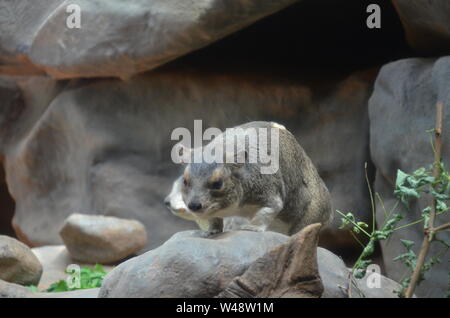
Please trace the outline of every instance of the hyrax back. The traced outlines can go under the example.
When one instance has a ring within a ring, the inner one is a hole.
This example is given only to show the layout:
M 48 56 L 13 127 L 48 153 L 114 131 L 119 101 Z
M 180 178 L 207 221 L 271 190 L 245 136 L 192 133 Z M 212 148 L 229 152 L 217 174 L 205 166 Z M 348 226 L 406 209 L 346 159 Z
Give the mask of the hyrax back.
M 282 182 L 285 186 L 285 203 L 283 211 L 279 214 L 279 218 L 286 222 L 293 222 L 290 231 L 291 235 L 299 231 L 309 224 L 317 223 L 321 223 L 325 226 L 330 222 L 332 214 L 331 205 L 331 198 L 328 190 L 312 162 L 295 138 L 287 129 L 280 131 L 280 167 Z
M 237 127 L 237 138 L 231 138 L 224 133 L 218 136 L 202 149 L 204 154 L 215 147 L 223 147 L 223 162 L 202 161 L 189 163 L 185 169 L 181 190 L 182 198 L 189 211 L 197 218 L 210 221 L 212 231 L 216 231 L 215 224 L 221 224 L 220 219 L 234 216 L 245 217 L 251 220 L 250 225 L 244 225 L 244 229 L 260 231 L 272 230 L 291 235 L 297 232 L 307 225 L 318 222 L 325 224 L 329 223 L 331 214 L 330 195 L 325 185 L 308 156 L 292 134 L 282 126 L 271 122 L 251 122 Z M 251 139 L 255 130 L 265 129 L 267 138 Z M 229 152 L 230 147 L 223 146 L 237 143 L 237 149 L 245 149 L 244 154 Z M 228 162 L 225 157 L 233 155 L 235 160 L 240 155 L 245 158 L 245 162 Z M 260 160 L 264 154 L 269 155 L 265 157 L 278 161 L 275 165 Z M 239 148 L 239 142 L 245 142 L 245 147 Z M 252 154 L 259 159 L 255 162 L 252 158 Z

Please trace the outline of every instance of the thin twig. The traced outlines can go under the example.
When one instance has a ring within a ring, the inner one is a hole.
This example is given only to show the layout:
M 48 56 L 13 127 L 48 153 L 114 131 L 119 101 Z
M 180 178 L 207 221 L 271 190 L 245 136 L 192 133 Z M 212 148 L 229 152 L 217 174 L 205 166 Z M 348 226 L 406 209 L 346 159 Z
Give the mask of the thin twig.
M 421 218 L 421 219 L 415 221 L 398 227 L 393 230 L 394 231 L 396 231 L 413 225 L 424 222 L 425 220 L 425 218 Z M 447 209 L 440 211 L 436 213 L 436 216 L 444 213 L 450 210 L 450 208 L 447 208 Z M 436 228 L 434 230 L 436 233 Z
M 360 244 L 363 249 L 365 248 L 365 246 L 357 237 L 353 232 L 351 229 L 349 232 L 355 240 L 356 241 Z
M 450 228 L 450 223 L 445 223 L 447 224 L 444 224 L 433 229 L 433 232 L 437 232 Z
M 412 297 L 417 284 L 419 280 L 424 263 L 429 250 L 433 235 L 434 229 L 434 222 L 436 214 L 436 205 L 437 203 L 435 198 L 433 198 L 432 203 L 428 227 L 425 231 L 425 235 L 417 260 L 416 265 L 412 274 L 410 282 L 408 287 L 405 292 L 405 297 L 410 298 Z M 441 154 L 442 150 L 442 137 L 441 139 L 442 131 L 443 107 L 443 102 L 438 102 L 436 105 L 436 113 L 435 136 L 435 151 L 433 175 L 436 180 L 439 177 L 440 171 Z
M 345 214 L 338 210 L 335 211 L 338 213 L 351 223 L 356 227 L 363 233 L 370 238 L 372 236 L 367 232 L 361 227 L 356 223 L 348 218 Z
M 359 296 L 362 298 L 364 298 L 366 297 L 364 293 L 362 292 L 357 283 L 354 279 L 353 276 L 353 274 L 350 270 L 348 278 L 348 285 L 347 292 L 348 298 L 353 298 L 353 296 L 352 287 L 356 287 L 354 288 L 359 292 Z
M 368 177 L 367 168 L 367 162 L 365 162 L 365 177 L 368 188 L 369 193 L 370 197 L 371 206 L 372 218 L 372 234 L 375 230 L 376 219 L 375 212 L 375 204 L 370 182 Z
M 385 207 L 381 197 L 379 193 L 377 192 L 376 191 L 375 195 L 379 201 L 383 210 L 384 216 L 386 220 L 387 217 L 387 211 Z

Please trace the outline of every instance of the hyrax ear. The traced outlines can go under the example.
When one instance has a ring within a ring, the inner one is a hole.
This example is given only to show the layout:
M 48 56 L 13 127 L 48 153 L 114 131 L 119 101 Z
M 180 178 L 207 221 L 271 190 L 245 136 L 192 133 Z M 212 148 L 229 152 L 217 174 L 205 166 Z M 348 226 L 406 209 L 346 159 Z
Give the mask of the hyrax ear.
M 192 149 L 183 145 L 184 144 L 178 143 L 173 147 L 171 155 L 172 159 L 174 163 L 178 163 L 187 164 L 191 162 L 192 154 Z

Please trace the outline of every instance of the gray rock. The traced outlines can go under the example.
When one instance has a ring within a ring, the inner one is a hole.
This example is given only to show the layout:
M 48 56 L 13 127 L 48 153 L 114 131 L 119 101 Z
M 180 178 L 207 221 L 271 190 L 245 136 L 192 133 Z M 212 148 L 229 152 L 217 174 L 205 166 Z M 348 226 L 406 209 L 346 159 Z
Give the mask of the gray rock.
M 61 0 L 44 0 L 32 6 L 25 0 L 8 1 L 2 0 L 0 6 L 2 13 L 0 17 L 0 72 L 12 74 L 37 74 L 45 72 L 56 78 L 97 77 L 127 77 L 156 67 L 180 56 L 203 47 L 260 19 L 293 4 L 297 0 L 256 1 L 234 0 L 236 1 L 220 0 L 189 1 L 181 0 L 159 0 L 155 1 L 129 0 L 125 6 L 121 0 L 100 1 L 78 0 L 76 3 L 81 11 L 81 28 L 70 28 L 66 25 L 71 16 L 67 11 L 69 3 Z
M 369 161 L 367 111 L 367 101 L 371 92 L 372 72 L 359 73 L 337 80 L 325 80 L 318 84 L 307 76 L 295 80 L 264 75 L 254 78 L 232 73 L 173 71 L 165 70 L 138 75 L 125 82 L 117 80 L 89 80 L 53 82 L 47 78 L 38 77 L 17 81 L 27 101 L 25 107 L 9 125 L 2 154 L 5 158 L 5 166 L 9 191 L 16 201 L 16 208 L 13 222 L 17 235 L 31 246 L 62 244 L 58 232 L 64 221 L 73 211 L 100 214 L 138 220 L 144 224 L 151 236 L 147 248 L 156 248 L 176 232 L 196 228 L 195 224 L 173 216 L 163 205 L 164 197 L 169 193 L 172 183 L 179 174 L 179 167 L 172 163 L 170 156 L 171 148 L 177 142 L 170 139 L 171 132 L 179 126 L 192 130 L 194 119 L 202 119 L 204 129 L 211 126 L 223 129 L 241 124 L 244 118 L 259 120 L 272 120 L 284 125 L 295 135 L 315 165 L 330 191 L 334 208 L 354 212 L 363 220 L 370 219 L 370 207 L 364 175 L 364 162 Z M 327 244 L 354 246 L 354 240 L 348 235 L 334 231 Z
M 329 251 L 319 247 L 317 253 L 319 267 L 319 271 L 324 287 L 322 298 L 399 298 L 395 292 L 401 289 L 400 285 L 393 280 L 378 273 L 376 277 L 371 277 L 372 273 L 367 273 L 365 277 L 358 279 L 354 278 L 350 275 L 350 271 L 340 257 Z M 375 282 L 379 282 L 379 286 L 376 285 Z
M 320 223 L 314 223 L 305 227 L 299 232 L 289 238 L 287 242 L 279 244 L 268 251 L 249 266 L 243 275 L 235 277 L 228 285 L 225 289 L 215 296 L 217 298 L 319 298 L 322 294 L 324 289 L 318 269 L 317 246 L 320 230 L 322 226 Z
M 138 221 L 98 215 L 87 215 L 75 213 L 68 217 L 61 229 L 60 234 L 71 257 L 76 260 L 92 264 L 106 264 L 116 262 L 134 254 L 145 247 L 147 243 L 147 234 L 144 225 Z
M 37 293 L 33 295 L 39 298 L 98 298 L 98 293 L 99 295 L 100 288 L 92 288 L 90 289 L 76 290 L 67 292 L 47 293 Z
M 69 292 L 59 292 L 51 293 L 37 292 L 33 292 L 29 289 L 23 286 L 6 282 L 0 279 L 0 298 L 98 298 L 99 288 L 88 289 L 71 291 Z
M 421 167 L 430 165 L 434 160 L 434 156 L 430 142 L 430 136 L 426 131 L 434 128 L 435 122 L 436 103 L 441 100 L 444 104 L 443 143 L 443 159 L 448 168 L 450 164 L 450 107 L 450 57 L 443 57 L 438 59 L 408 59 L 395 62 L 385 65 L 381 70 L 375 84 L 374 92 L 369 103 L 372 159 L 376 167 L 376 176 L 375 189 L 383 198 L 385 207 L 389 211 L 397 201 L 393 195 L 398 168 L 409 173 Z M 399 280 L 405 272 L 406 266 L 392 260 L 406 249 L 400 244 L 400 239 L 407 239 L 417 242 L 414 249 L 417 254 L 423 239 L 423 224 L 418 224 L 394 233 L 389 242 L 382 242 L 382 248 L 387 275 L 395 280 Z M 450 269 L 449 257 L 450 251 L 442 256 L 442 263 L 433 267 L 432 271 L 426 274 L 426 279 L 417 290 L 417 297 L 444 297 L 448 287 L 448 273 Z M 410 204 L 410 211 L 404 211 L 401 204 L 397 210 L 405 216 L 403 221 L 399 225 L 406 224 L 420 219 L 422 209 L 430 203 L 429 198 L 424 198 Z M 438 244 L 433 244 L 429 255 L 435 255 L 444 248 Z M 378 205 L 377 216 L 377 224 L 383 224 L 384 214 Z M 439 232 L 438 237 L 449 242 L 450 232 Z M 443 215 L 438 217 L 436 225 L 448 221 L 448 216 Z
M 444 54 L 446 55 L 450 53 L 450 3 L 446 0 L 433 0 L 435 1 L 419 0 L 412 1 L 408 0 L 393 0 L 393 3 L 403 24 L 409 45 L 416 50 L 421 53 L 437 55 L 438 54 Z
M 361 279 L 353 279 L 352 287 L 352 291 L 349 297 L 356 298 L 398 298 L 398 293 L 401 289 L 401 286 L 395 281 L 389 278 L 382 275 L 378 275 L 378 278 L 371 279 L 369 274 Z M 375 279 L 378 280 L 379 287 L 373 283 Z
M 261 233 L 246 231 L 229 232 L 223 233 L 212 239 L 199 238 L 201 231 L 187 231 L 177 233 L 165 243 L 156 249 L 122 263 L 110 272 L 105 278 L 98 297 L 212 297 L 222 291 L 234 277 L 242 274 L 252 262 L 266 253 L 268 249 L 286 241 L 287 237 L 281 234 L 272 232 Z
M 0 279 L 5 281 L 22 285 L 37 285 L 42 274 L 42 266 L 37 258 L 31 251 L 29 247 L 17 240 L 13 238 L 1 235 L 0 236 Z
M 25 298 L 32 297 L 34 293 L 31 290 L 26 287 L 17 284 L 11 283 L 9 283 L 5 281 L 0 279 L 0 298 Z
M 289 237 L 273 232 L 256 232 L 240 231 L 223 233 L 211 239 L 199 238 L 200 231 L 188 231 L 177 233 L 160 247 L 122 263 L 106 276 L 98 297 L 212 297 L 217 295 L 225 289 L 235 277 L 242 275 L 254 262 L 279 248 L 279 245 L 287 242 Z M 350 282 L 348 269 L 340 258 L 329 251 L 322 248 L 317 248 L 317 261 L 320 275 L 324 288 L 322 298 L 347 298 Z M 380 288 L 369 288 L 366 282 L 366 278 L 355 283 L 351 293 L 352 297 L 396 297 L 392 290 L 399 289 L 399 285 L 382 276 Z

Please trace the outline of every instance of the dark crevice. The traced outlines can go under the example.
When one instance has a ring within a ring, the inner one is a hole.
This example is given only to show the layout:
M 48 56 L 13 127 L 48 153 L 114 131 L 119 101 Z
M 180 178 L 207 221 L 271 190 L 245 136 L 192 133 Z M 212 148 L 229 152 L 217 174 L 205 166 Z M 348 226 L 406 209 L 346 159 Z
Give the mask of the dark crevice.
M 214 43 L 203 49 L 196 51 L 169 64 L 166 68 L 185 66 L 197 69 L 232 72 L 259 73 L 266 73 L 297 77 L 307 74 L 323 81 L 323 72 L 329 77 L 334 73 L 340 74 L 381 65 L 394 60 L 412 56 L 412 52 L 407 46 L 403 29 L 397 13 L 389 0 L 304 0 L 275 14 L 265 18 L 242 30 Z M 381 6 L 381 29 L 369 29 L 365 21 L 369 15 L 366 11 L 368 5 L 374 3 Z
M 14 213 L 15 207 L 15 203 L 13 199 L 9 193 L 6 182 L 4 170 L 2 165 L 0 161 L 0 235 L 5 235 L 13 237 L 17 237 L 12 226 L 12 220 Z

